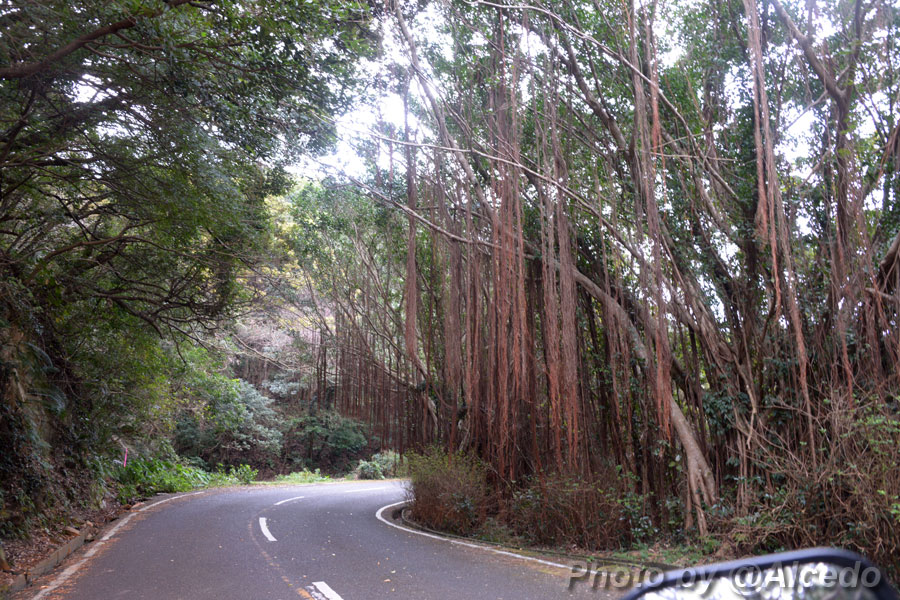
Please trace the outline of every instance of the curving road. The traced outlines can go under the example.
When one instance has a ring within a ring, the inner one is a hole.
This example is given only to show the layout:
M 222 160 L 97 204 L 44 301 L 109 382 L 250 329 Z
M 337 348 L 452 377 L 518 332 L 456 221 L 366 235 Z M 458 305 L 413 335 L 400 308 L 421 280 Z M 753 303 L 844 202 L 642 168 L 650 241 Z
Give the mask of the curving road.
M 375 514 L 383 507 L 404 500 L 405 490 L 400 482 L 350 482 L 315 485 L 222 489 L 158 500 L 123 520 L 67 561 L 62 567 L 16 597 L 20 600 L 103 600 L 107 599 L 150 600 L 251 600 L 303 598 L 357 600 L 387 598 L 429 600 L 459 598 L 508 600 L 586 597 L 610 599 L 611 593 L 576 586 L 575 592 L 568 591 L 569 570 L 409 532 L 392 524 L 390 508 L 381 511 L 381 519 Z

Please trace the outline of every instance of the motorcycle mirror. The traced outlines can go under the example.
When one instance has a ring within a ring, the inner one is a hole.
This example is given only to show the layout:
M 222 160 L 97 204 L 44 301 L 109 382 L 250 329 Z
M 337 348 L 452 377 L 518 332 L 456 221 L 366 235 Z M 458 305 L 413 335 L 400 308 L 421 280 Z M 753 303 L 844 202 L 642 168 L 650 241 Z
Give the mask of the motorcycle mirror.
M 817 548 L 776 554 L 662 573 L 648 579 L 625 596 L 622 600 L 899 600 L 896 592 L 881 570 L 865 558 L 849 551 L 823 548 Z

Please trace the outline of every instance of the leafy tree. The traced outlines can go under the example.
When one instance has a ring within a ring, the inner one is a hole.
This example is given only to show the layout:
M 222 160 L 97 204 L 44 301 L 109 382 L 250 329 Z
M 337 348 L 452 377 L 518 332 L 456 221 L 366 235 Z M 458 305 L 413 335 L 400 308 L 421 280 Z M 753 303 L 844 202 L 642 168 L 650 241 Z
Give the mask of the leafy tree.
M 365 3 L 233 0 L 115 0 L 111 2 L 0 0 L 0 245 L 0 333 L 15 340 L 0 372 L 2 394 L 21 384 L 34 393 L 14 396 L 2 421 L 13 429 L 4 439 L 28 440 L 38 435 L 29 418 L 31 397 L 46 398 L 51 417 L 42 443 L 15 446 L 35 455 L 15 462 L 2 479 L 6 512 L 26 511 L 19 489 L 41 499 L 52 469 L 89 463 L 92 452 L 109 448 L 111 437 L 166 439 L 175 407 L 171 391 L 180 389 L 178 364 L 190 349 L 256 293 L 243 282 L 251 267 L 269 251 L 271 225 L 264 198 L 287 188 L 287 177 L 279 165 L 304 153 L 324 151 L 334 140 L 333 116 L 348 106 L 356 87 L 356 60 L 372 52 L 377 42 L 371 26 L 372 10 Z M 265 400 L 239 384 L 223 384 L 234 411 L 234 443 L 270 444 L 278 434 L 256 428 L 268 418 Z M 47 359 L 30 371 L 15 366 L 28 342 Z
M 245 463 L 269 469 L 275 468 L 281 453 L 282 443 L 281 421 L 273 409 L 271 400 L 245 381 L 228 378 L 221 374 L 197 371 L 182 392 L 186 406 L 191 407 L 179 417 L 174 434 L 175 450 L 184 457 L 199 457 L 209 466 L 220 464 L 236 466 Z
M 353 61 L 369 47 L 368 8 L 359 4 L 219 2 L 211 4 L 158 0 L 101 3 L 5 2 L 2 11 L 5 34 L 0 44 L 0 123 L 3 130 L 1 158 L 0 252 L 5 271 L 45 298 L 84 299 L 92 311 L 101 306 L 131 314 L 157 329 L 184 331 L 192 321 L 208 325 L 237 298 L 236 269 L 261 249 L 267 228 L 263 196 L 284 188 L 285 178 L 260 161 L 280 160 L 326 147 L 333 135 L 330 116 L 345 106 L 353 76 Z

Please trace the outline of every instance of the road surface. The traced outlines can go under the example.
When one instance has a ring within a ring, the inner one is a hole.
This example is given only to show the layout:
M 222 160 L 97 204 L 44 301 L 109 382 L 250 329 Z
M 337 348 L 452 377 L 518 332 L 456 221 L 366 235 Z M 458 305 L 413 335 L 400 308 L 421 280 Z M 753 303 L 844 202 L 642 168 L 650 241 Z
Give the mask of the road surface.
M 569 591 L 569 570 L 412 533 L 390 524 L 390 509 L 378 510 L 405 499 L 403 483 L 375 481 L 268 487 L 228 488 L 158 500 L 109 529 L 50 574 L 17 596 L 15 600 L 206 600 L 286 600 L 290 599 L 361 600 L 389 598 L 422 600 L 596 598 L 608 600 L 623 592 L 593 591 L 586 584 Z

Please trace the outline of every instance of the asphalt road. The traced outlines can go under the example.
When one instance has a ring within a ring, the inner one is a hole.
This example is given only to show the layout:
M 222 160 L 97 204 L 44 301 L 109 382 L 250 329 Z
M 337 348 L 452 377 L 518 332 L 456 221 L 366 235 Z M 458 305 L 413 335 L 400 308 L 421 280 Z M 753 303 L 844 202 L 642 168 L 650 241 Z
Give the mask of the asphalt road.
M 589 597 L 606 600 L 622 595 L 584 586 L 568 591 L 569 570 L 432 538 L 394 527 L 375 516 L 381 507 L 404 500 L 405 492 L 400 482 L 350 482 L 299 486 L 259 487 L 215 490 L 158 501 L 120 521 L 46 577 L 17 596 L 17 600 L 103 600 L 107 599 L 152 600 L 284 600 L 298 598 L 358 600 L 387 598 L 429 600 L 458 598 L 511 600 Z M 390 508 L 381 515 L 389 520 Z

